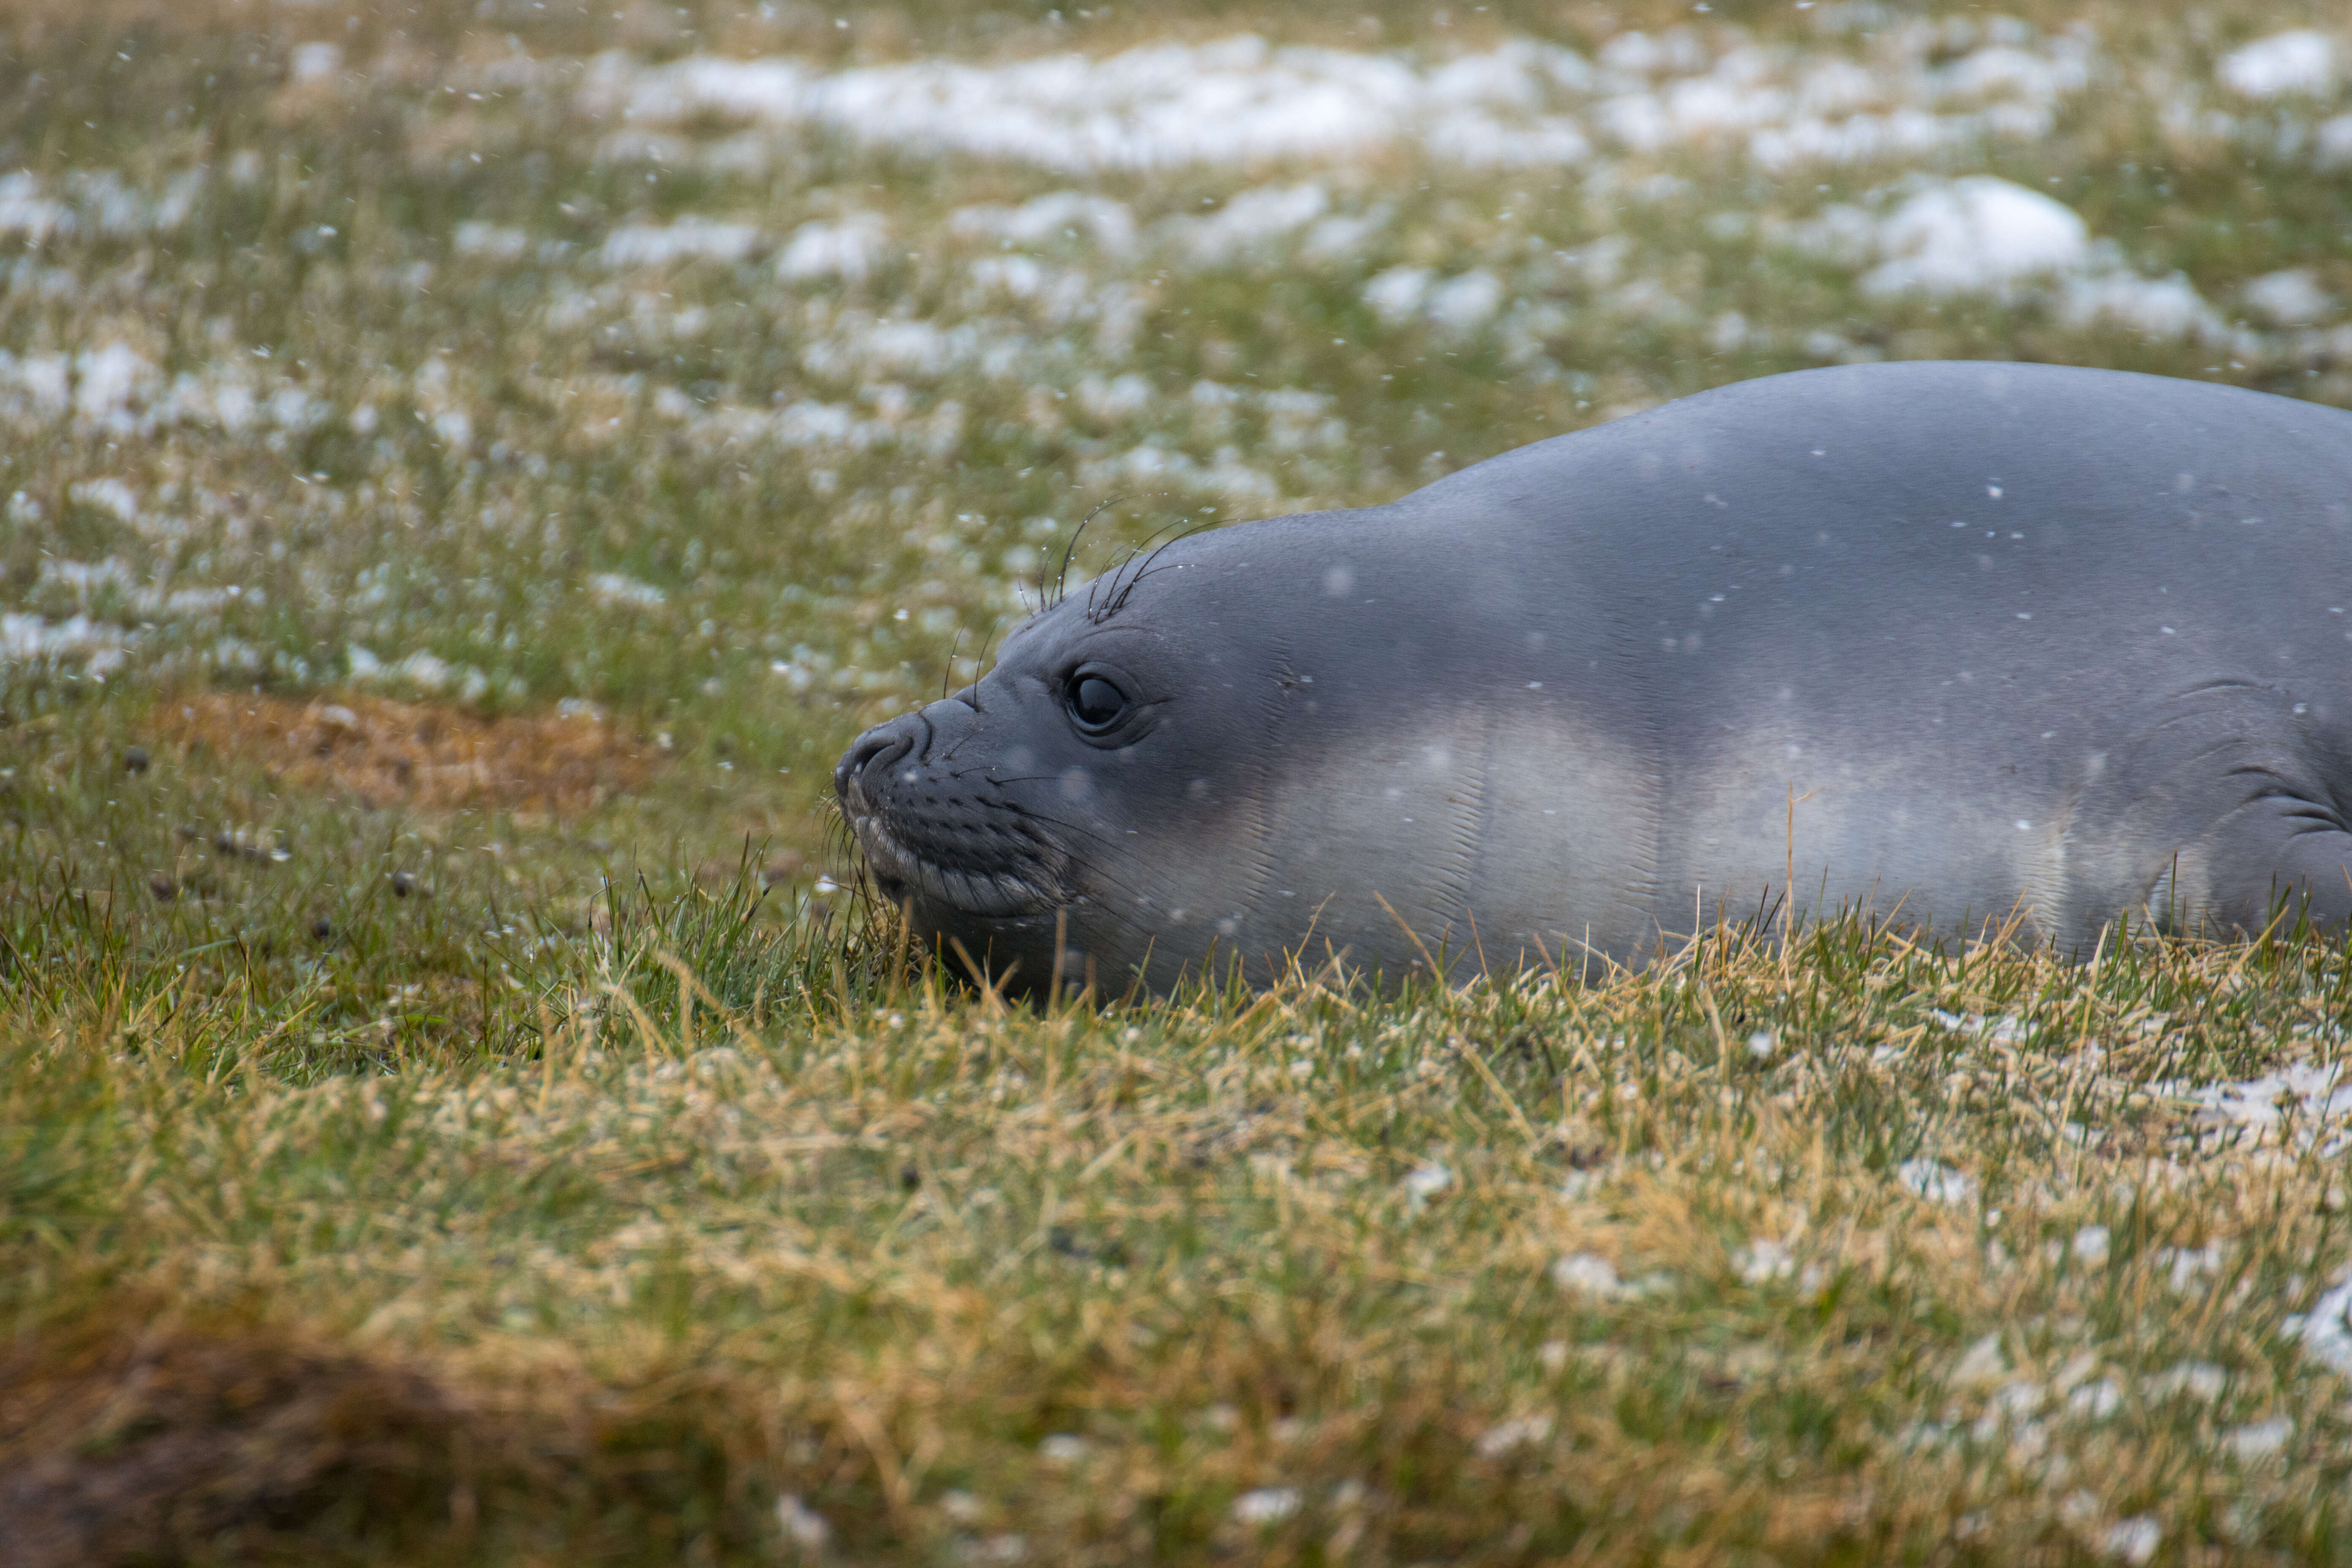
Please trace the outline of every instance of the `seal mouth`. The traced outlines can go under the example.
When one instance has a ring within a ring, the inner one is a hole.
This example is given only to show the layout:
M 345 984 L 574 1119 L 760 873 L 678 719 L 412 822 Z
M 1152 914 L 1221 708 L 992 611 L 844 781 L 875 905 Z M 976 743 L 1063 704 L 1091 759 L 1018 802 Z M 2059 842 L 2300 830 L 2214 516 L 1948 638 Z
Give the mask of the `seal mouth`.
M 915 899 L 941 905 L 961 914 L 987 919 L 1008 919 L 1045 912 L 1066 902 L 1051 868 L 1059 858 L 1024 821 L 1024 831 L 992 835 L 1018 844 L 1023 851 L 1012 857 L 973 855 L 959 845 L 949 858 L 936 849 L 927 853 L 885 823 L 858 780 L 852 778 L 842 800 L 845 815 L 885 898 L 895 903 Z

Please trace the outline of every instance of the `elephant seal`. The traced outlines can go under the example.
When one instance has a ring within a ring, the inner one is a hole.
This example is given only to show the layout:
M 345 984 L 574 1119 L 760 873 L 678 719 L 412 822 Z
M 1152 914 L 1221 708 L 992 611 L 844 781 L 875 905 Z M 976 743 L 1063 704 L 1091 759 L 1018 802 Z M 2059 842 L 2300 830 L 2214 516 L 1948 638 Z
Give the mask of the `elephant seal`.
M 1495 457 L 1386 505 L 1242 523 L 1186 538 L 1029 618 L 971 689 L 868 731 L 840 761 L 837 796 L 885 898 L 909 907 L 917 934 L 1038 985 L 1053 973 L 1158 988 L 1232 960 L 1263 983 L 1300 949 L 1386 974 L 1642 958 L 1726 913 L 1866 911 L 1930 933 L 1979 934 L 1990 920 L 2018 939 L 2086 951 L 2112 920 L 2254 930 L 2292 893 L 2340 926 L 2352 899 L 2352 413 L 2241 389 L 2101 370 L 1986 363 L 1900 363 L 1798 372 L 1730 385 Z

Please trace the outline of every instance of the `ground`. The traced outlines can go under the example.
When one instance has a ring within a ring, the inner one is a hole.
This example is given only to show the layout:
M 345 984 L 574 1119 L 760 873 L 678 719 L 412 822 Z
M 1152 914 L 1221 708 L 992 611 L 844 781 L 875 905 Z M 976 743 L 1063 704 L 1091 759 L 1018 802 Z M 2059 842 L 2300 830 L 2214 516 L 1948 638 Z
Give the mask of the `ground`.
M 1034 1011 L 931 970 L 862 901 L 827 795 L 832 760 L 860 728 L 974 676 L 1087 514 L 1081 581 L 1160 526 L 1381 500 L 1485 456 L 1746 375 L 1871 358 L 2015 357 L 2145 369 L 2352 404 L 2352 36 L 2326 6 L 1663 5 L 1011 6 L 21 0 L 0 25 L 0 1562 L 2309 1562 L 2351 1557 L 2345 944 L 2292 931 L 2239 945 L 2113 940 L 2086 961 L 1915 945 L 1883 931 L 1723 931 L 1594 988 L 1535 977 L 1381 1000 L 1318 985 Z

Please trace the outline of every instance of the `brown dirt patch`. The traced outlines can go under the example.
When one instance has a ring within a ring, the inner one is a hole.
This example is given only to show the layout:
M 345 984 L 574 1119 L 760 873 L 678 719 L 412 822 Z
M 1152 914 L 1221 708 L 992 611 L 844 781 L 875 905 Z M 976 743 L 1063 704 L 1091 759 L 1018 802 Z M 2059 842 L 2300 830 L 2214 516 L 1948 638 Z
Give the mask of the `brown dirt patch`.
M 467 1479 L 451 1451 L 461 1445 L 465 1411 L 419 1372 L 324 1348 L 289 1343 L 282 1333 L 249 1328 L 202 1335 L 173 1330 L 49 1336 L 0 1362 L 0 1568 L 86 1568 L 180 1561 L 195 1551 L 299 1529 L 335 1508 L 366 1524 L 441 1512 Z
M 597 717 L 551 714 L 484 717 L 462 710 L 358 695 L 299 701 L 270 697 L 210 693 L 163 708 L 157 715 L 162 739 L 260 765 L 286 787 L 353 796 L 371 806 L 394 803 L 430 812 L 482 805 L 551 816 L 580 816 L 651 778 L 664 760 L 650 742 Z
M 188 1563 L 734 1563 L 772 1558 L 776 1492 L 816 1492 L 854 1441 L 814 1411 L 779 1408 L 723 1367 L 656 1361 L 636 1380 L 604 1384 L 545 1363 L 493 1373 L 338 1342 L 249 1304 L 186 1308 L 134 1292 L 91 1300 L 84 1311 L 0 1345 L 0 1568 L 169 1568 Z M 837 1526 L 873 1534 L 874 1509 L 828 1503 Z M 807 1437 L 820 1458 L 800 1466 L 775 1452 L 783 1433 Z M 874 1497 L 853 1473 L 850 1497 Z

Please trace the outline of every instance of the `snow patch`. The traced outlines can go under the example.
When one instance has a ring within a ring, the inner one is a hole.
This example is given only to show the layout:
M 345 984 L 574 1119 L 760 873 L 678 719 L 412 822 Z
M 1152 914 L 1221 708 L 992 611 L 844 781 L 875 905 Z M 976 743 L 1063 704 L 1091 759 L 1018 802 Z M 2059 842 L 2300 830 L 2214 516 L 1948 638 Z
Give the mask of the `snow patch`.
M 2047 195 L 1995 177 L 1979 175 L 1930 186 L 1907 198 L 1878 228 L 1878 246 L 1890 258 L 1861 279 L 1864 292 L 1880 295 L 1913 292 L 1944 295 L 1965 291 L 2003 294 L 2025 279 L 2069 270 L 2089 258 L 2089 231 L 2081 217 Z
M 811 222 L 797 228 L 776 258 L 777 276 L 791 280 L 833 278 L 849 281 L 864 279 L 883 258 L 887 247 L 885 225 L 877 216 L 859 213 L 832 223 Z
M 658 268 L 699 258 L 738 263 L 748 258 L 760 243 L 760 231 L 753 225 L 688 216 L 669 225 L 625 225 L 610 231 L 598 252 L 599 259 L 608 268 Z
M 1405 1195 L 1410 1212 L 1417 1214 L 1433 1198 L 1442 1194 L 1453 1184 L 1454 1175 L 1447 1167 L 1436 1161 L 1427 1161 L 1414 1167 L 1398 1184 Z
M 593 574 L 585 582 L 589 591 L 600 604 L 647 609 L 661 606 L 666 601 L 666 594 L 658 587 L 619 573 Z
M 1323 216 L 1330 205 L 1328 193 L 1320 184 L 1262 186 L 1238 193 L 1213 215 L 1198 218 L 1181 217 L 1170 221 L 1170 234 L 1195 265 L 1215 266 L 1265 251 L 1272 242 L 1292 234 Z
M 131 636 L 121 628 L 78 614 L 61 621 L 52 621 L 36 613 L 0 613 L 0 663 L 59 664 L 79 658 L 87 673 L 101 679 L 121 664 L 126 656 Z
M 957 209 L 949 219 L 950 233 L 961 237 L 991 237 L 1013 244 L 1041 245 L 1058 238 L 1076 240 L 1084 229 L 1098 248 L 1112 254 L 1126 254 L 1136 247 L 1136 224 L 1127 205 L 1108 197 L 1066 190 L 1037 197 L 1017 206 L 982 205 Z
M 46 182 L 27 170 L 0 175 L 0 237 L 16 237 L 28 247 L 37 247 L 51 238 L 87 235 L 120 238 L 178 228 L 189 218 L 207 176 L 204 167 L 173 174 L 154 194 L 135 187 L 114 170 L 68 171 Z
M 2106 323 L 2126 327 L 2150 338 L 2223 339 L 2229 336 L 2229 327 L 2197 291 L 2186 276 L 2179 273 L 2153 279 L 2129 272 L 2111 251 L 2101 252 L 2106 267 L 2067 279 L 2058 301 L 2060 318 L 2070 325 L 2081 327 Z
M 733 60 L 701 55 L 646 68 L 616 55 L 603 58 L 586 87 L 593 109 L 616 108 L 640 125 L 676 125 L 709 113 L 780 126 L 816 125 L 871 143 L 925 153 L 966 154 L 1085 173 L 1347 155 L 1419 139 L 1444 156 L 1483 165 L 1577 162 L 1589 145 L 1571 120 L 1538 111 L 1549 89 L 1582 76 L 1585 63 L 1570 50 L 1521 39 L 1423 71 L 1397 57 L 1306 47 L 1276 48 L 1252 36 L 1197 44 L 1151 44 L 1098 59 L 1068 52 L 991 66 L 936 59 L 828 72 L 793 59 Z
M 2218 64 L 2215 75 L 2227 87 L 2244 97 L 2265 100 L 2294 94 L 2326 95 L 2335 88 L 2339 69 L 2339 47 L 2331 36 L 2311 29 L 2294 29 L 2268 37 L 2227 54 Z
M 1759 1239 L 1734 1250 L 1731 1257 L 1734 1271 L 1743 1281 L 1751 1285 L 1761 1285 L 1790 1276 L 1796 1271 L 1796 1258 L 1792 1248 L 1784 1242 L 1767 1239 Z
M 1885 29 L 1857 56 L 1754 45 L 1732 34 L 1619 35 L 1602 51 L 1598 68 L 1570 49 L 1522 37 L 1434 63 L 1398 54 L 1271 45 L 1247 34 L 1198 44 L 1153 43 L 1099 58 L 1070 52 L 992 63 L 929 59 L 835 70 L 793 57 L 741 60 L 700 55 L 651 66 L 614 51 L 593 61 L 582 87 L 583 108 L 629 122 L 605 143 L 604 155 L 668 162 L 698 154 L 693 122 L 709 115 L 777 130 L 815 129 L 899 151 L 1024 163 L 1080 174 L 1212 164 L 1364 158 L 1401 145 L 1475 168 L 1554 167 L 1587 164 L 1602 140 L 1640 154 L 1724 144 L 1773 171 L 1808 163 L 1921 158 L 2052 132 L 2061 104 L 2093 81 L 2097 50 L 2086 35 L 2039 40 L 2029 27 L 1985 27 L 1971 53 L 1948 59 L 1948 30 L 1918 26 Z M 740 132 L 701 145 L 699 156 L 734 167 L 757 163 Z
M 1784 243 L 1840 264 L 1868 267 L 1858 280 L 1864 292 L 1875 296 L 1982 294 L 2003 301 L 2042 300 L 2063 324 L 2079 328 L 2111 324 L 2149 338 L 2233 342 L 2239 336 L 2181 273 L 2152 278 L 2137 273 L 2114 241 L 2093 237 L 2078 214 L 2044 194 L 1989 175 L 1916 184 L 1892 213 L 1878 218 L 1864 207 L 1840 204 L 1780 232 Z M 2308 303 L 2287 298 L 2292 285 L 2275 286 L 2283 304 Z
M 1944 1030 L 1973 1037 L 1983 1037 L 1999 1046 L 2015 1046 L 2026 1043 L 2039 1026 L 2013 1015 L 1991 1016 L 1965 1015 L 1930 1008 L 1928 1017 Z
M 2322 1294 L 2307 1315 L 2289 1319 L 2284 1326 L 2288 1335 L 2300 1340 L 2307 1355 L 2341 1374 L 2352 1376 L 2352 1282 L 2340 1283 Z
M 317 83 L 332 78 L 342 68 L 343 54 L 340 47 L 331 42 L 315 41 L 298 45 L 289 54 L 289 79 L 298 84 Z
M 1556 1287 L 1574 1294 L 1604 1300 L 1621 1300 L 1636 1293 L 1622 1280 L 1614 1265 L 1606 1258 L 1587 1251 L 1559 1257 L 1551 1266 L 1550 1276 Z
M 119 436 L 142 436 L 173 425 L 211 425 L 229 433 L 307 430 L 327 417 L 329 405 L 284 376 L 255 370 L 244 357 L 225 359 L 166 380 L 160 367 L 129 344 L 118 341 L 68 353 L 15 355 L 0 350 L 0 420 L 40 423 L 66 417 L 80 428 Z
M 78 216 L 68 204 L 41 195 L 41 183 L 27 171 L 0 176 L 0 236 L 22 238 L 26 245 L 38 246 L 53 233 L 71 233 L 78 225 Z
M 124 481 L 112 476 L 75 482 L 68 489 L 68 496 L 76 502 L 109 512 L 124 523 L 136 523 L 141 514 L 139 495 Z
M 2142 1387 L 2149 1399 L 2164 1399 L 2182 1395 L 2207 1402 L 2219 1398 L 2228 1386 L 2229 1375 L 2226 1370 L 2216 1363 L 2187 1361 L 2145 1378 Z
M 1301 1493 L 1297 1488 L 1263 1488 L 1242 1493 L 1234 1499 L 1232 1507 L 1233 1518 L 1244 1524 L 1262 1527 L 1276 1523 L 1297 1513 L 1302 1502 Z
M 2137 1515 L 2119 1521 L 2105 1531 L 2100 1539 L 2100 1543 L 2105 1554 L 2129 1564 L 2144 1564 L 2153 1558 L 2162 1542 L 2162 1525 L 2154 1515 Z
M 2319 284 L 2315 274 L 2309 268 L 2290 268 L 2263 275 L 2249 281 L 2240 292 L 2248 308 L 2280 327 L 2305 327 L 2333 315 L 2336 302 Z
M 2256 1462 L 2279 1453 L 2293 1436 L 2295 1426 L 2291 1418 L 2282 1415 L 2241 1426 L 2222 1434 L 2221 1447 L 2242 1463 Z
M 1456 336 L 1472 331 L 1493 318 L 1503 305 L 1506 290 L 1501 279 L 1486 268 L 1475 268 L 1442 281 L 1431 269 L 1399 266 L 1378 274 L 1364 286 L 1360 297 L 1385 321 L 1396 325 L 1420 318 Z
M 1932 1160 L 1914 1159 L 1899 1164 L 1895 1173 L 1898 1184 L 1916 1196 L 1930 1202 L 1955 1206 L 1967 1204 L 1973 1198 L 1976 1189 L 1975 1180 L 1964 1173 Z
M 457 224 L 452 233 L 452 248 L 455 254 L 498 261 L 513 261 L 520 258 L 529 248 L 530 234 L 520 228 L 478 220 L 468 220 Z
M 1505 1420 L 1479 1436 L 1474 1445 L 1480 1457 L 1491 1460 L 1502 1458 L 1517 1449 L 1543 1443 L 1551 1437 L 1555 1424 L 1549 1415 L 1536 1415 Z
M 2352 1120 L 2352 1086 L 2339 1067 L 2295 1064 L 2254 1079 L 2201 1085 L 2169 1082 L 2151 1083 L 2151 1089 L 2189 1101 L 2198 1108 L 2194 1119 L 2203 1126 L 2275 1130 L 2293 1119 L 2307 1139 L 2323 1133 L 2340 1134 Z
M 2314 129 L 2313 139 L 2319 167 L 2332 169 L 2352 164 L 2352 113 L 2331 117 Z
M 1227 445 L 1217 447 L 1211 462 L 1204 465 L 1187 454 L 1148 441 L 1113 458 L 1086 460 L 1079 467 L 1080 484 L 1098 491 L 1125 484 L 1184 489 L 1236 501 L 1269 502 L 1280 496 L 1280 489 L 1270 476 L 1244 463 L 1237 446 Z
M 1091 416 L 1108 421 L 1124 420 L 1144 412 L 1156 398 L 1150 381 L 1136 372 L 1107 380 L 1094 375 L 1081 379 L 1075 391 L 1081 406 Z

